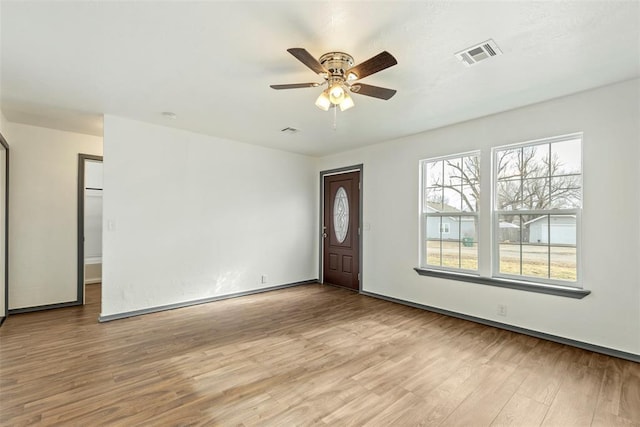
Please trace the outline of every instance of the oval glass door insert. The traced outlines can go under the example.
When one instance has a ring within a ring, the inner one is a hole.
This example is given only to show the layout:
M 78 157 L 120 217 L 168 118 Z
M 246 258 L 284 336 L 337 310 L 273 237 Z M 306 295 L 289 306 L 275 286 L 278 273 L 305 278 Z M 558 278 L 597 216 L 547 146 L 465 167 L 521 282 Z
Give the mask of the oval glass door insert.
M 336 238 L 339 243 L 343 243 L 347 235 L 349 223 L 349 208 L 348 197 L 344 187 L 340 186 L 338 189 L 335 196 L 333 212 L 333 226 Z

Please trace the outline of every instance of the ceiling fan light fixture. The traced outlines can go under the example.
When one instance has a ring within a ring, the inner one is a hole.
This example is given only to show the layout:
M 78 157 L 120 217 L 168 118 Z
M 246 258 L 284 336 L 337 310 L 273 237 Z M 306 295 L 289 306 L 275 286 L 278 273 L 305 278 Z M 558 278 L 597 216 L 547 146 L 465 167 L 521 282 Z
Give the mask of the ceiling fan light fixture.
M 345 111 L 351 108 L 355 105 L 351 96 L 346 92 L 344 94 L 344 98 L 343 100 L 339 105 L 341 111 Z
M 324 90 L 317 99 L 315 103 L 315 105 L 319 108 L 324 111 L 328 111 L 329 107 L 331 106 L 331 102 L 330 98 L 328 94 L 328 90 Z
M 396 90 L 359 83 L 359 80 L 388 68 L 397 64 L 397 60 L 388 52 L 384 51 L 355 66 L 352 56 L 343 52 L 333 52 L 325 53 L 318 60 L 304 48 L 291 48 L 286 50 L 316 74 L 324 79 L 324 83 L 299 83 L 270 85 L 271 88 L 276 90 L 315 87 L 322 85 L 327 85 L 325 90 L 316 99 L 315 105 L 323 111 L 338 107 L 343 111 L 350 109 L 355 105 L 349 93 L 350 92 L 375 98 L 387 100 L 395 95 Z

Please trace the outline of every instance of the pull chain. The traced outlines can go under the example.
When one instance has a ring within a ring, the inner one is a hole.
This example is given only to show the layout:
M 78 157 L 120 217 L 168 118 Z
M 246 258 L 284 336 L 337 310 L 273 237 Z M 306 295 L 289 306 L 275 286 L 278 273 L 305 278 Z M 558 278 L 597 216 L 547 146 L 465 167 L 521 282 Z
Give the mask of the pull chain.
M 337 105 L 334 105 L 333 108 L 334 112 L 333 125 L 333 130 L 336 131 L 337 129 Z

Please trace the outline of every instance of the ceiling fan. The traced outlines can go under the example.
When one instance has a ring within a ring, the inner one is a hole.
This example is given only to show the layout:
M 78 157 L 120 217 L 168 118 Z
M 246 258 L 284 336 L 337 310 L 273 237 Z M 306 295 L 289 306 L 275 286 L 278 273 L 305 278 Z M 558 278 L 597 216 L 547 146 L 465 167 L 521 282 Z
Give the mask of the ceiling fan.
M 385 51 L 355 66 L 352 56 L 342 52 L 329 52 L 316 59 L 305 48 L 291 48 L 286 50 L 305 65 L 325 80 L 321 83 L 302 83 L 271 85 L 270 87 L 277 90 L 316 87 L 327 84 L 327 87 L 316 100 L 316 106 L 325 111 L 332 107 L 339 106 L 344 111 L 354 106 L 354 103 L 348 92 L 388 100 L 395 95 L 396 90 L 360 83 L 359 80 L 397 64 L 396 59 L 389 53 Z

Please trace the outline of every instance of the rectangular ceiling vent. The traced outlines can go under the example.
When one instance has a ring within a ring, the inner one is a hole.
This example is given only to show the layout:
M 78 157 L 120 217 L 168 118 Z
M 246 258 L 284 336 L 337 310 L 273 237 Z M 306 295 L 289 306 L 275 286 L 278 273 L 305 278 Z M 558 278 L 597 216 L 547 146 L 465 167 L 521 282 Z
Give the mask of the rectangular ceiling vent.
M 298 132 L 300 131 L 296 128 L 290 127 L 286 127 L 282 129 L 281 128 L 281 132 L 289 134 L 293 134 Z
M 486 41 L 463 50 L 454 55 L 459 59 L 468 67 L 476 64 L 491 57 L 497 56 L 502 54 L 502 52 L 493 39 L 490 39 Z

